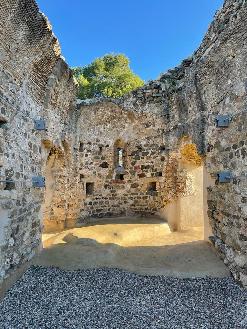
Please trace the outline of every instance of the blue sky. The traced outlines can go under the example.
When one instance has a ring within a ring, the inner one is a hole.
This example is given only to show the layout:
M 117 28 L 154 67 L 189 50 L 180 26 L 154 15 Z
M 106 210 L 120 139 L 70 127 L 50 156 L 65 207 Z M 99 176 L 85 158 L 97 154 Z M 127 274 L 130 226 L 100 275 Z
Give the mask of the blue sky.
M 223 0 L 94 0 L 36 0 L 40 8 L 48 17 L 53 26 L 53 30 L 60 42 L 63 55 L 70 66 L 83 66 L 88 64 L 96 58 L 108 53 L 124 53 L 130 58 L 132 69 L 145 80 L 155 79 L 162 72 L 177 65 L 186 57 L 190 56 L 199 45 L 215 13 L 223 4 Z

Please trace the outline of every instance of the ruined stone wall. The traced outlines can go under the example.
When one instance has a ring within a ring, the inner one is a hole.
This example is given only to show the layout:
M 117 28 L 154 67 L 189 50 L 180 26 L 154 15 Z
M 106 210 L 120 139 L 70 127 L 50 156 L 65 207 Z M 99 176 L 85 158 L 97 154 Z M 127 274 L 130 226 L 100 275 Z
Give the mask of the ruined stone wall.
M 50 26 L 45 17 L 40 13 L 34 1 L 16 0 L 2 0 L 0 8 L 0 121 L 0 174 L 1 178 L 0 189 L 0 282 L 22 264 L 31 259 L 41 243 L 42 217 L 42 206 L 44 198 L 44 188 L 35 188 L 32 184 L 33 176 L 45 176 L 47 158 L 52 149 L 57 149 L 59 154 L 65 152 L 65 140 L 71 141 L 69 124 L 72 110 L 74 105 L 74 86 L 70 70 L 65 62 L 61 59 L 59 45 L 51 30 Z M 44 119 L 46 124 L 46 130 L 39 131 L 35 129 L 34 120 Z M 57 199 L 52 203 L 51 208 L 65 208 L 64 201 Z M 65 181 L 69 169 L 60 168 L 60 180 Z
M 191 136 L 204 158 L 207 171 L 214 183 L 208 187 L 207 192 L 208 215 L 216 244 L 235 277 L 241 280 L 246 286 L 247 280 L 246 272 L 247 256 L 246 196 L 246 175 L 247 171 L 246 150 L 246 139 L 247 123 L 246 119 L 247 69 L 246 61 L 247 57 L 246 31 L 247 15 L 247 7 L 245 1 L 226 1 L 223 9 L 217 16 L 204 39 L 201 47 L 193 56 L 189 69 L 182 67 L 185 75 L 175 87 L 182 90 L 176 90 L 172 100 L 183 105 L 175 108 L 175 112 L 181 112 L 183 119 L 179 121 L 183 128 L 183 134 Z M 229 115 L 231 121 L 229 127 L 225 128 L 216 127 L 216 119 L 218 115 Z M 229 171 L 233 177 L 229 183 L 218 183 L 216 174 L 223 171 Z M 175 134 L 171 134 L 171 140 L 174 139 Z M 173 116 L 172 125 L 176 122 Z
M 106 100 L 99 102 L 95 101 L 88 104 L 84 103 L 79 106 L 80 115 L 77 126 L 78 172 L 78 183 L 81 189 L 81 218 L 143 214 L 153 214 L 159 211 L 163 206 L 162 190 L 164 182 L 163 173 L 163 164 L 165 160 L 163 145 L 163 121 L 160 113 L 149 112 L 140 114 L 133 111 L 125 110 L 112 102 Z M 116 152 L 119 147 L 123 147 L 123 168 L 118 168 L 116 161 Z M 92 194 L 87 194 L 87 183 L 94 183 Z
M 180 179 L 183 174 L 180 167 L 181 157 L 181 145 L 187 140 L 188 144 L 195 145 L 199 155 L 203 160 L 206 170 L 205 182 L 209 221 L 213 231 L 213 240 L 236 279 L 241 280 L 246 286 L 247 282 L 247 237 L 246 214 L 246 175 L 247 171 L 246 150 L 246 124 L 247 62 L 246 25 L 247 21 L 247 5 L 245 1 L 228 0 L 221 11 L 219 11 L 209 29 L 199 49 L 194 53 L 192 57 L 186 60 L 178 67 L 165 73 L 156 81 L 152 81 L 123 100 L 124 107 L 140 112 L 163 107 L 164 127 L 165 125 L 164 136 L 168 159 L 165 180 L 169 184 L 164 188 L 168 191 L 167 196 L 168 205 L 181 197 L 186 186 Z M 231 121 L 229 127 L 223 128 L 216 127 L 216 119 L 218 115 L 229 115 Z M 229 183 L 218 183 L 217 174 L 223 171 L 230 171 L 232 178 Z
M 70 70 L 60 56 L 59 46 L 46 19 L 39 11 L 33 0 L 2 0 L 0 8 L 0 174 L 0 281 L 33 256 L 35 251 L 40 245 L 41 231 L 44 223 L 48 231 L 75 225 L 76 220 L 88 217 L 162 212 L 168 218 L 175 209 L 174 218 L 180 216 L 176 211 L 187 198 L 197 197 L 191 173 L 194 169 L 203 174 L 203 184 L 200 196 L 205 201 L 202 216 L 209 218 L 214 243 L 237 279 L 247 285 L 246 166 L 246 98 L 247 50 L 246 40 L 247 6 L 245 0 L 226 0 L 223 8 L 216 16 L 199 49 L 178 67 L 162 75 L 158 80 L 150 82 L 143 87 L 118 100 L 84 102 L 76 109 L 74 102 L 75 89 Z M 215 119 L 218 114 L 227 114 L 232 119 L 228 128 L 216 128 Z M 32 178 L 39 175 L 47 177 L 46 190 L 32 187 Z M 227 183 L 217 183 L 217 173 L 221 171 L 229 171 L 233 178 Z M 123 148 L 123 168 L 116 168 L 116 148 Z M 46 130 L 36 130 L 33 123 L 37 119 L 45 119 Z M 157 191 L 148 190 L 149 183 L 156 183 Z M 87 187 L 87 183 L 95 183 L 92 190 L 92 185 Z
M 196 52 L 197 61 L 198 83 L 197 87 L 200 91 L 202 104 L 207 111 L 205 128 L 206 160 L 206 166 L 211 176 L 215 178 L 215 173 L 222 171 L 229 171 L 232 176 L 230 183 L 218 183 L 208 188 L 208 212 L 215 239 L 216 246 L 221 251 L 226 263 L 230 268 L 236 279 L 240 280 L 247 286 L 247 255 L 246 190 L 247 182 L 246 178 L 247 170 L 246 148 L 247 142 L 247 105 L 246 101 L 247 91 L 247 45 L 246 40 L 247 6 L 246 1 L 227 1 L 224 6 L 223 11 L 218 15 L 217 19 L 211 27 L 204 41 L 204 45 Z M 215 118 L 218 114 L 229 115 L 231 121 L 228 128 L 217 128 L 215 124 Z

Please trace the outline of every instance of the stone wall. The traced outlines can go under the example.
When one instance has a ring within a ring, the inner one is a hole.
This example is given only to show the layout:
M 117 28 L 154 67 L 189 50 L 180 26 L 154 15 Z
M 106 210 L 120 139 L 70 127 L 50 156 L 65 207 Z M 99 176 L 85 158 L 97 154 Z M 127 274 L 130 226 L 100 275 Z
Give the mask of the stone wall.
M 171 229 L 190 229 L 204 226 L 203 200 L 203 174 L 202 157 L 198 154 L 196 145 L 191 143 L 189 139 L 181 139 L 180 148 L 169 149 L 168 141 L 169 135 L 165 135 L 167 124 L 164 113 L 164 106 L 163 99 L 155 91 L 144 87 L 125 99 L 111 100 L 93 100 L 81 102 L 78 108 L 77 130 L 75 134 L 76 138 L 74 149 L 77 155 L 77 167 L 74 171 L 78 173 L 78 185 L 81 202 L 80 215 L 81 220 L 88 220 L 92 217 L 99 217 L 141 215 L 155 214 L 168 219 Z M 172 221 L 167 215 L 166 206 L 175 201 L 176 212 Z M 116 162 L 116 153 L 119 147 L 123 150 L 123 164 L 119 169 Z M 194 158 L 187 160 L 183 152 L 186 146 L 192 147 Z M 152 101 L 147 102 L 146 97 L 154 94 Z M 190 203 L 191 214 L 188 213 L 187 203 Z M 87 186 L 91 186 L 92 190 L 87 193 Z M 176 203 L 180 195 L 180 204 Z M 185 215 L 183 212 L 183 208 L 187 210 Z
M 167 150 L 168 161 L 166 165 L 168 170 L 164 178 L 168 185 L 164 188 L 168 191 L 165 198 L 168 203 L 165 209 L 173 203 L 177 207 L 177 201 L 183 197 L 185 185 L 181 180 L 184 172 L 181 168 L 181 146 L 184 142 L 196 146 L 196 150 L 201 157 L 206 170 L 204 174 L 204 191 L 205 207 L 209 210 L 203 221 L 207 221 L 207 214 L 213 234 L 213 241 L 237 280 L 241 280 L 246 286 L 247 282 L 247 237 L 246 214 L 246 175 L 247 171 L 246 150 L 246 133 L 247 123 L 246 119 L 247 67 L 247 45 L 246 41 L 247 5 L 245 1 L 228 0 L 217 14 L 199 49 L 179 66 L 161 75 L 157 81 L 152 81 L 123 100 L 124 106 L 139 112 L 145 110 L 155 111 L 155 108 L 163 107 L 165 146 Z M 216 119 L 218 115 L 230 115 L 230 126 L 223 128 L 216 127 Z M 229 183 L 218 183 L 217 174 L 223 171 L 229 171 L 232 177 Z
M 245 39 L 247 16 L 247 6 L 245 1 L 226 1 L 222 10 L 217 16 L 198 51 L 194 54 L 189 69 L 185 69 L 185 74 L 182 80 L 183 85 L 181 91 L 176 91 L 174 98 L 180 99 L 182 103 L 187 105 L 179 109 L 188 119 L 184 122 L 179 121 L 185 126 L 185 134 L 190 135 L 205 158 L 205 164 L 207 171 L 215 183 L 210 185 L 207 190 L 207 196 L 208 214 L 213 233 L 216 246 L 220 251 L 236 279 L 241 280 L 246 286 L 247 282 L 247 237 L 246 214 L 246 175 L 247 171 L 246 150 L 246 139 L 247 123 L 246 119 L 247 69 L 247 45 Z M 229 127 L 225 128 L 216 127 L 216 115 L 229 115 L 231 121 Z M 217 172 L 229 171 L 233 177 L 229 183 L 218 183 L 217 178 Z
M 41 207 L 44 199 L 44 188 L 35 188 L 32 184 L 33 176 L 45 176 L 47 158 L 51 151 L 55 149 L 60 153 L 65 153 L 65 141 L 70 139 L 70 131 L 69 124 L 72 111 L 75 107 L 74 93 L 75 89 L 71 73 L 66 63 L 61 59 L 59 45 L 46 18 L 39 12 L 36 4 L 32 1 L 2 0 L 0 8 L 0 121 L 0 173 L 1 177 L 0 192 L 0 282 L 20 266 L 33 257 L 35 251 L 41 247 L 41 232 L 43 224 Z M 65 212 L 64 200 L 54 199 L 50 207 L 54 220 L 65 220 L 56 218 L 56 208 L 63 207 Z M 44 119 L 46 124 L 46 130 L 35 130 L 34 121 L 38 119 Z M 69 169 L 60 168 L 62 174 L 64 180 Z
M 92 102 L 88 104 L 82 103 L 79 107 L 80 115 L 77 126 L 78 172 L 78 182 L 82 192 L 82 199 L 81 218 L 143 214 L 153 214 L 159 211 L 163 206 L 162 189 L 164 184 L 163 171 L 165 160 L 163 142 L 163 132 L 164 128 L 160 113 L 138 113 L 126 110 L 117 104 L 106 100 Z M 117 154 L 119 148 L 123 150 L 123 165 L 118 167 Z M 86 187 L 89 182 L 94 184 L 92 195 L 86 193 Z
M 246 129 L 247 47 L 246 40 L 247 6 L 244 0 L 226 0 L 223 8 L 217 14 L 199 49 L 179 66 L 163 74 L 156 80 L 118 100 L 94 100 L 75 106 L 75 88 L 69 68 L 60 56 L 59 46 L 46 19 L 39 11 L 33 0 L 5 0 L 1 2 L 0 43 L 0 173 L 1 177 L 0 202 L 0 281 L 32 257 L 40 246 L 42 226 L 48 231 L 58 230 L 75 225 L 78 220 L 94 217 L 158 213 L 167 219 L 172 229 L 176 230 L 203 225 L 206 239 L 212 234 L 211 239 L 236 278 L 247 286 L 246 165 Z M 216 118 L 219 114 L 231 116 L 229 127 L 222 128 L 216 127 Z M 31 185 L 34 176 L 46 176 L 46 188 L 36 188 Z M 217 173 L 228 170 L 232 176 L 228 183 L 219 183 Z M 44 119 L 47 130 L 36 130 L 34 124 L 35 119 Z M 188 203 L 194 206 L 188 211 Z

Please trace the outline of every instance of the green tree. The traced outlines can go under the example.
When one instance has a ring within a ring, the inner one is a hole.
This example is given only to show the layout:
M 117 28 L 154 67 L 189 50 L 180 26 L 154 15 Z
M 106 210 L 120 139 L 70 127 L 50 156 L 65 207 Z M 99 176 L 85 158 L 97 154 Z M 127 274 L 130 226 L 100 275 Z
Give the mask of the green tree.
M 130 64 L 129 60 L 125 55 L 121 54 L 113 55 L 115 54 L 109 54 L 97 59 L 87 66 L 73 68 L 73 73 L 78 85 L 78 96 L 80 99 L 84 99 L 103 96 L 104 97 L 108 97 L 117 98 L 143 85 L 144 83 L 138 76 L 134 74 L 130 68 Z

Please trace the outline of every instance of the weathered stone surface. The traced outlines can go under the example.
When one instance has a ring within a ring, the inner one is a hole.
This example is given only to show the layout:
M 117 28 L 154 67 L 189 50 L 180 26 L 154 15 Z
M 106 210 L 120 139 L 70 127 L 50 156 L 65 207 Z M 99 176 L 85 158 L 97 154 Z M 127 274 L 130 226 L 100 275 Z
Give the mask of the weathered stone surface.
M 80 113 L 77 123 L 77 130 L 76 134 L 77 145 L 84 144 L 84 151 L 78 153 L 78 172 L 82 171 L 83 177 L 81 188 L 81 206 L 80 215 L 82 219 L 88 217 L 103 217 L 111 215 L 152 214 L 156 212 L 163 207 L 163 201 L 160 194 L 151 196 L 148 192 L 148 186 L 150 182 L 156 182 L 158 192 L 164 180 L 157 172 L 162 172 L 163 164 L 161 160 L 160 145 L 163 141 L 162 132 L 164 128 L 162 120 L 160 120 L 161 114 L 157 115 L 150 113 L 144 115 L 127 110 L 116 104 L 110 101 L 102 101 L 84 105 L 81 104 L 78 108 Z M 116 161 L 116 152 L 119 147 L 123 149 L 123 168 L 118 167 Z M 87 182 L 94 182 L 94 191 L 93 195 L 86 195 L 85 186 Z M 151 128 L 145 129 L 146 123 L 153 123 Z M 123 177 L 119 177 L 121 173 Z
M 76 221 L 96 216 L 100 217 L 124 214 L 148 214 L 158 212 L 166 217 L 173 229 L 182 229 L 184 225 L 205 225 L 208 220 L 214 237 L 213 241 L 236 279 L 246 284 L 247 226 L 246 222 L 247 176 L 246 147 L 247 45 L 246 41 L 247 9 L 245 0 L 226 0 L 224 6 L 217 14 L 199 49 L 179 66 L 161 75 L 157 81 L 151 81 L 141 88 L 117 100 L 101 99 L 75 102 L 75 88 L 70 70 L 60 55 L 59 45 L 46 18 L 40 13 L 34 1 L 2 0 L 0 10 L 1 19 L 0 28 L 0 213 L 0 281 L 21 265 L 30 259 L 41 242 L 41 231 L 44 224 L 47 231 L 58 230 L 75 225 Z M 216 127 L 215 118 L 219 115 L 230 115 L 230 127 L 222 128 Z M 233 177 L 229 183 L 217 183 L 217 172 L 230 171 Z M 46 188 L 33 188 L 32 177 L 46 176 Z M 36 130 L 34 124 L 36 119 L 44 119 L 46 130 Z
M 43 222 L 41 208 L 44 197 L 44 189 L 32 188 L 32 177 L 40 175 L 45 176 L 47 158 L 51 150 L 55 149 L 65 153 L 65 142 L 70 136 L 68 125 L 75 102 L 74 92 L 75 88 L 70 70 L 65 62 L 61 59 L 59 46 L 44 15 L 40 13 L 34 1 L 25 1 L 7 0 L 1 2 L 0 11 L 1 18 L 0 29 L 0 151 L 1 155 L 0 168 L 0 225 L 1 229 L 0 240 L 0 282 L 17 267 L 32 257 L 34 252 L 41 245 L 41 233 Z M 39 131 L 34 129 L 34 120 L 45 119 L 46 131 Z M 62 201 L 53 197 L 50 212 L 55 211 Z M 64 180 L 69 168 L 60 168 L 60 174 Z M 64 221 L 63 217 L 54 219 L 60 221 Z

